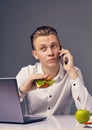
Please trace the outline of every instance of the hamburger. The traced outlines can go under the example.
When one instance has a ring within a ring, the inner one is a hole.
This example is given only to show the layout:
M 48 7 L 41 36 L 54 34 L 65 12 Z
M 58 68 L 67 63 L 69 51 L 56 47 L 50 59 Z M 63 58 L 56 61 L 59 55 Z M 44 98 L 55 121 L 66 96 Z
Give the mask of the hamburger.
M 37 88 L 46 88 L 52 85 L 55 81 L 53 78 L 49 77 L 45 79 L 38 79 L 36 80 L 36 84 Z

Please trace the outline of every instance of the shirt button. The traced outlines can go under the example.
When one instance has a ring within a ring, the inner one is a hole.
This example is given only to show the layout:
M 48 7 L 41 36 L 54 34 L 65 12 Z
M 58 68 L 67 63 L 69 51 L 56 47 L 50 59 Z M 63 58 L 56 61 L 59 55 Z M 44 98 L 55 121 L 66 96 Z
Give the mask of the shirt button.
M 76 86 L 75 82 L 73 85 L 74 86 Z
M 48 96 L 51 98 L 52 96 L 53 95 Z

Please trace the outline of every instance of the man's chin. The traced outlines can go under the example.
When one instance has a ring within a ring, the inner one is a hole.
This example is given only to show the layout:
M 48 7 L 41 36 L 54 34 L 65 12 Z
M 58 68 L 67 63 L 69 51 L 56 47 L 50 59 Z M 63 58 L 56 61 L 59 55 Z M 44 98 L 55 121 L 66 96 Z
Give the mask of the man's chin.
M 47 66 L 51 68 L 57 67 L 58 65 L 58 63 L 49 63 Z

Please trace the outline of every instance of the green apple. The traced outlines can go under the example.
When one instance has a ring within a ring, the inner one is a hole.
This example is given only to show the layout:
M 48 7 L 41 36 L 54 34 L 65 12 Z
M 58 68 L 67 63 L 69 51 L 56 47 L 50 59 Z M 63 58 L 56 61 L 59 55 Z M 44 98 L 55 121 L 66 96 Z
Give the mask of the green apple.
M 84 109 L 80 109 L 76 111 L 75 116 L 77 121 L 82 124 L 83 123 L 88 122 L 88 121 L 90 118 L 90 112 L 88 110 Z

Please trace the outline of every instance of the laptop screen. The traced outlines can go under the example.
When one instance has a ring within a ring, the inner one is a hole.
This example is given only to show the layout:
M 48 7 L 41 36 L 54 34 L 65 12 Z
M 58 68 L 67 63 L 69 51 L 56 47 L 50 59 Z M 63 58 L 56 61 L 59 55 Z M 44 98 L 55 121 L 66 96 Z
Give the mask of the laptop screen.
M 22 123 L 23 121 L 23 119 L 21 107 L 19 99 L 18 92 L 17 83 L 15 78 L 0 78 L 0 122 L 13 122 L 20 123 L 18 122 Z

